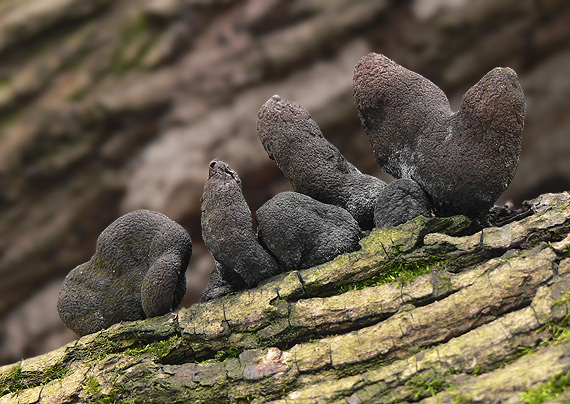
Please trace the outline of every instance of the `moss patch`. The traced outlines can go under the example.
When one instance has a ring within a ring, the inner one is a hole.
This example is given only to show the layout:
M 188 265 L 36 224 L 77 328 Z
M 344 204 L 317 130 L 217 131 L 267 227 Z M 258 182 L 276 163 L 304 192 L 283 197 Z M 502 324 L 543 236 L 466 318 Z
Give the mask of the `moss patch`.
M 120 341 L 116 341 L 105 339 L 98 339 L 91 342 L 85 352 L 82 356 L 86 362 L 97 361 L 102 359 L 109 355 L 118 353 L 131 356 L 140 356 L 147 353 L 154 355 L 159 362 L 166 357 L 177 347 L 182 343 L 182 339 L 177 336 L 173 336 L 165 340 L 158 340 L 148 343 L 139 339 Z
M 95 402 L 93 401 L 99 399 L 102 397 L 100 384 L 98 382 L 95 378 L 94 376 L 90 375 L 82 386 L 83 390 L 91 397 L 91 402 Z
M 129 403 L 135 403 L 137 400 L 133 398 L 127 399 L 120 396 L 124 395 L 121 388 L 114 385 L 110 392 L 107 394 L 102 394 L 101 387 L 99 383 L 94 376 L 90 375 L 82 386 L 84 392 L 88 395 L 89 399 L 88 403 L 93 404 L 106 404 Z
M 12 393 L 16 393 L 27 389 L 47 384 L 54 380 L 63 378 L 69 369 L 58 363 L 53 366 L 48 367 L 43 372 L 38 374 L 24 375 L 22 373 L 21 363 L 18 363 L 9 371 L 0 376 L 0 396 Z
M 20 377 L 21 371 L 21 365 L 18 363 L 9 371 L 0 376 L 0 396 L 20 391 L 28 388 L 22 381 Z
M 520 394 L 522 400 L 528 404 L 539 404 L 555 398 L 567 389 L 570 388 L 570 372 L 565 373 L 563 372 L 559 372 L 552 376 L 547 382 L 541 383 L 536 387 L 527 389 L 527 391 Z
M 538 331 L 548 330 L 551 337 L 548 341 L 543 341 L 543 345 L 557 344 L 565 340 L 570 337 L 570 313 L 563 318 L 559 320 L 550 322 L 541 327 Z
M 103 340 L 95 340 L 91 342 L 85 352 L 82 356 L 87 362 L 92 361 L 96 361 L 100 360 L 104 358 L 108 355 L 119 352 L 123 349 L 119 342 L 102 339 Z
M 412 281 L 415 277 L 429 273 L 433 268 L 443 268 L 448 260 L 443 260 L 433 257 L 428 260 L 423 262 L 419 261 L 414 261 L 410 262 L 406 261 L 393 260 L 386 270 L 368 279 L 341 286 L 338 292 L 339 295 L 350 290 L 360 290 L 369 287 L 378 286 L 382 284 L 398 281 L 398 286 Z
M 534 354 L 538 349 L 558 344 L 570 338 L 570 314 L 561 319 L 549 322 L 544 325 L 535 331 L 537 333 L 547 332 L 545 340 L 543 340 L 536 346 L 527 347 L 523 346 L 518 347 L 516 351 L 504 358 L 500 366 L 503 367 L 513 362 L 517 359 L 524 356 Z M 558 301 L 553 303 L 556 305 Z
M 449 381 L 450 377 L 453 374 L 449 371 L 442 374 L 436 372 L 420 373 L 414 375 L 406 384 L 406 386 L 411 387 L 414 400 L 415 402 L 423 398 L 433 396 L 442 391 L 448 389 L 453 388 L 454 384 Z
M 146 353 L 150 353 L 154 355 L 159 361 L 165 357 L 171 352 L 172 348 L 175 344 L 179 337 L 173 335 L 170 339 L 164 340 L 155 341 L 146 345 L 132 347 L 125 350 L 123 354 L 134 356 L 140 356 Z
M 214 358 L 215 361 L 220 362 L 224 362 L 228 360 L 233 358 L 237 358 L 243 351 L 245 349 L 241 348 L 233 347 L 226 350 L 222 350 L 217 352 Z

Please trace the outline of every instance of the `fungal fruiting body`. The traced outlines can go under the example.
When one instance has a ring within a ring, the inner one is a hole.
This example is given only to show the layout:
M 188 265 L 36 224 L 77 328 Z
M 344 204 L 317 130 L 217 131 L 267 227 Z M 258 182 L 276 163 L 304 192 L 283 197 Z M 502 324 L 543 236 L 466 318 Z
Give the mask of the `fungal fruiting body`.
M 525 109 L 524 96 L 515 72 L 509 68 L 495 68 L 488 73 L 465 94 L 458 112 L 453 112 L 443 91 L 426 78 L 399 65 L 383 55 L 372 53 L 360 59 L 354 70 L 353 93 L 361 122 L 369 138 L 377 163 L 387 172 L 397 178 L 415 180 L 427 195 L 436 214 L 443 216 L 462 214 L 474 217 L 484 215 L 513 179 L 520 156 Z
M 431 204 L 426 194 L 416 182 L 410 179 L 404 178 L 397 179 L 387 185 L 382 191 L 377 200 L 374 215 L 375 228 L 388 228 L 397 226 L 418 216 L 431 217 Z
M 282 192 L 273 197 L 257 210 L 256 219 L 258 226 L 258 237 L 261 243 L 276 259 L 282 272 L 307 268 L 329 261 L 341 254 L 358 250 L 362 233 L 355 219 L 345 210 L 340 207 L 320 202 L 304 194 L 293 192 Z
M 80 335 L 85 335 L 101 330 L 121 321 L 132 321 L 166 314 L 179 306 L 186 292 L 186 277 L 185 273 L 192 255 L 192 243 L 189 235 L 181 226 L 160 213 L 146 210 L 137 210 L 118 218 L 103 231 L 97 240 L 96 251 L 91 260 L 73 269 L 64 280 L 58 299 L 58 311 L 62 320 L 68 328 Z
M 282 100 L 279 96 L 275 95 L 268 100 L 259 111 L 257 122 L 258 135 L 269 157 L 275 161 L 291 184 L 295 191 L 309 196 L 321 202 L 338 206 L 347 210 L 357 221 L 364 230 L 373 228 L 374 203 L 379 192 L 386 184 L 378 178 L 363 174 L 345 159 L 338 149 L 325 139 L 316 123 L 305 109 L 296 103 Z
M 231 284 L 235 290 L 254 287 L 262 280 L 278 273 L 277 263 L 259 243 L 254 231 L 251 212 L 242 194 L 241 181 L 237 173 L 221 160 L 214 159 L 209 166 L 209 176 L 204 186 L 201 216 L 202 235 L 205 245 L 215 259 L 223 268 L 219 268 L 217 275 L 221 276 L 224 282 Z M 218 287 L 218 285 L 211 285 L 207 287 Z M 204 295 L 212 296 L 209 292 Z

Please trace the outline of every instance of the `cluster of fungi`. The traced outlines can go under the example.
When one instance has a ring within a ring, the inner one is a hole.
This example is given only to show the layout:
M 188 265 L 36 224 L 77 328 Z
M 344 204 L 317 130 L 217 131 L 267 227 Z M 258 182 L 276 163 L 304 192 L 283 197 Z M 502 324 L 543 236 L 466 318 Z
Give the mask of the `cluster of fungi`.
M 359 249 L 359 241 L 373 228 L 394 227 L 418 216 L 447 216 L 461 214 L 483 223 L 489 218 L 494 203 L 513 179 L 519 161 L 525 110 L 524 96 L 515 72 L 509 68 L 494 68 L 465 93 L 459 111 L 453 112 L 443 91 L 423 76 L 408 70 L 381 54 L 371 53 L 360 60 L 355 67 L 353 93 L 359 116 L 380 167 L 397 179 L 388 184 L 375 177 L 361 173 L 322 134 L 317 124 L 302 106 L 273 95 L 260 109 L 257 122 L 258 135 L 270 159 L 275 161 L 295 191 L 277 194 L 256 211 L 257 233 L 253 226 L 251 212 L 243 195 L 239 175 L 220 159 L 212 160 L 202 196 L 202 238 L 216 262 L 210 281 L 201 297 L 202 303 L 239 290 L 254 287 L 262 280 L 283 272 L 311 267 L 331 260 L 339 255 Z M 81 336 L 95 332 L 116 323 L 163 315 L 177 308 L 186 292 L 185 272 L 192 254 L 192 243 L 189 235 L 182 227 L 162 214 L 146 210 L 138 210 L 120 217 L 101 233 L 92 260 L 73 269 L 65 279 L 58 299 L 58 311 L 66 326 Z

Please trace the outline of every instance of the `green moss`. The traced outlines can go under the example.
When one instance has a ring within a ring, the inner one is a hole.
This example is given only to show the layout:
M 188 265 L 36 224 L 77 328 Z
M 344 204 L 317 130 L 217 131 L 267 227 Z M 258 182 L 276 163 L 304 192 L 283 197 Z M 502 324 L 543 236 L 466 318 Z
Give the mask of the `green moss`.
M 549 330 L 550 338 L 548 341 L 543 342 L 544 345 L 557 344 L 565 340 L 570 337 L 570 313 L 563 318 L 559 320 L 550 322 L 541 327 L 538 331 L 542 331 L 545 329 Z
M 109 340 L 104 338 L 92 341 L 89 345 L 86 351 L 82 356 L 86 362 L 97 361 L 102 359 L 109 355 L 118 353 L 137 357 L 147 353 L 151 353 L 160 361 L 172 352 L 174 347 L 178 346 L 178 342 L 182 339 L 177 336 L 173 336 L 168 339 L 155 341 L 145 344 L 142 339 L 136 338 L 132 340 L 116 341 Z
M 85 382 L 82 386 L 83 390 L 88 394 L 90 398 L 90 402 L 94 402 L 102 397 L 100 385 L 93 375 L 89 375 L 91 376 L 88 376 Z
M 172 349 L 179 337 L 173 335 L 170 339 L 164 340 L 155 341 L 146 345 L 132 347 L 125 350 L 123 354 L 134 356 L 141 356 L 142 354 L 149 353 L 153 354 L 158 360 L 162 359 L 170 353 Z
M 112 341 L 105 339 L 99 339 L 91 342 L 88 346 L 84 355 L 83 356 L 87 362 L 100 360 L 111 354 L 120 352 L 123 346 L 116 341 Z
M 46 384 L 54 380 L 61 379 L 66 375 L 69 369 L 65 367 L 58 365 L 54 365 L 56 366 L 49 367 L 38 377 L 42 382 L 40 383 L 41 385 Z
M 225 350 L 218 350 L 213 357 L 208 357 L 205 359 L 197 360 L 196 363 L 202 363 L 213 362 L 220 363 L 228 361 L 226 360 L 237 358 L 244 350 L 244 348 L 238 347 L 231 347 Z
M 22 370 L 21 363 L 18 363 L 9 371 L 0 376 L 0 396 L 12 393 L 16 393 L 23 390 L 47 384 L 52 381 L 63 378 L 68 370 L 67 368 L 58 363 L 45 369 L 42 373 L 38 374 L 22 375 Z
M 420 373 L 415 374 L 405 385 L 411 387 L 414 400 L 417 401 L 423 398 L 433 396 L 444 390 L 454 387 L 453 383 L 449 382 L 449 377 L 452 373 L 451 372 L 439 373 L 433 370 L 432 372 Z
M 400 271 L 400 275 L 398 279 L 398 284 L 401 285 L 407 283 L 411 281 L 417 276 L 423 275 L 429 273 L 433 269 L 437 267 L 443 267 L 447 262 L 447 260 L 440 260 L 435 257 L 433 257 L 424 263 L 416 261 L 409 263 L 400 263 L 397 269 Z
M 130 403 L 135 403 L 137 400 L 133 398 L 128 399 L 124 398 L 125 395 L 122 389 L 118 386 L 114 385 L 108 394 L 102 394 L 101 387 L 99 383 L 94 376 L 90 375 L 86 380 L 82 387 L 84 391 L 89 397 L 88 403 L 93 404 L 107 404 Z
M 398 286 L 412 281 L 417 276 L 426 274 L 436 267 L 443 267 L 447 262 L 447 260 L 443 260 L 433 257 L 426 261 L 408 261 L 392 260 L 387 269 L 376 275 L 368 279 L 350 284 L 341 286 L 339 290 L 338 294 L 342 294 L 349 290 L 360 290 L 369 287 L 377 286 L 383 284 L 398 281 Z M 452 282 L 448 278 L 450 287 Z M 446 285 L 445 283 L 442 287 Z
M 535 332 L 540 333 L 547 331 L 547 338 L 539 343 L 538 346 L 532 347 L 527 347 L 521 346 L 513 353 L 505 357 L 501 363 L 501 367 L 505 366 L 508 364 L 521 357 L 535 353 L 540 348 L 556 345 L 570 338 L 570 314 L 561 319 L 549 322 L 544 325 Z M 559 304 L 560 301 L 556 301 L 553 305 Z M 566 301 L 567 296 L 560 300 Z
M 566 257 L 570 257 L 570 245 L 563 249 L 563 250 L 558 252 L 558 254 L 563 256 Z M 548 245 L 552 248 L 554 249 L 553 244 L 551 241 L 548 241 Z
M 500 366 L 503 367 L 511 363 L 515 360 L 523 356 L 529 355 L 535 353 L 536 351 L 536 347 L 528 347 L 520 346 L 516 348 L 516 351 L 511 354 L 506 356 L 503 360 Z
M 473 375 L 479 375 L 483 373 L 479 364 L 477 364 L 471 373 Z
M 397 256 L 401 254 L 402 245 L 398 244 L 393 244 L 391 253 L 393 256 Z
M 222 350 L 217 352 L 214 358 L 215 362 L 224 362 L 228 360 L 233 358 L 237 358 L 243 351 L 245 349 L 241 348 L 233 347 L 226 350 Z
M 525 392 L 520 394 L 522 401 L 528 404 L 539 404 L 555 398 L 570 387 L 570 372 L 558 372 L 547 381 L 538 385 L 534 388 L 530 388 Z
M 570 304 L 570 290 L 566 291 L 563 291 L 562 293 L 563 297 L 562 298 L 555 301 L 554 301 L 553 305 L 556 306 L 561 305 L 565 305 Z
M 370 278 L 366 280 L 357 282 L 350 284 L 341 286 L 339 290 L 338 294 L 342 294 L 350 290 L 361 290 L 367 287 L 372 287 L 380 285 L 386 283 L 382 277 L 377 275 Z
M 18 363 L 9 371 L 0 376 L 0 396 L 20 391 L 25 389 L 28 387 L 22 383 L 22 379 L 20 378 L 21 370 L 21 365 L 22 364 Z

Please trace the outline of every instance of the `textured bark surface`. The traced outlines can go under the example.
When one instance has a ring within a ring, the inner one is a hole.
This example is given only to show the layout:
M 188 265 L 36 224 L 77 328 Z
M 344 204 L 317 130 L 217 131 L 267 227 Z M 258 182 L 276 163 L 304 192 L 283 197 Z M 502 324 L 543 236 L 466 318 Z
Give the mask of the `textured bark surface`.
M 121 323 L 82 338 L 52 352 L 0 368 L 0 403 L 151 402 L 239 403 L 244 402 L 305 403 L 390 403 L 413 402 L 438 403 L 503 403 L 530 402 L 539 393 L 554 403 L 567 401 L 570 390 L 570 194 L 545 194 L 529 202 L 533 215 L 499 228 L 488 228 L 471 235 L 460 236 L 470 225 L 464 217 L 425 219 L 421 217 L 390 230 L 375 230 L 361 242 L 362 249 L 316 267 L 287 273 L 264 281 L 260 286 L 161 317 L 130 323 Z

